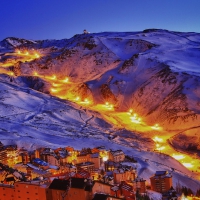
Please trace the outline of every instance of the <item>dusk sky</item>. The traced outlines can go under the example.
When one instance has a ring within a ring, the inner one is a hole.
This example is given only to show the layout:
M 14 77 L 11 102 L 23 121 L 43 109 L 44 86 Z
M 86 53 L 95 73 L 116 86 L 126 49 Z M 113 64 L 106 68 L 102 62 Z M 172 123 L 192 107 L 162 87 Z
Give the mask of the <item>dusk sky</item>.
M 132 31 L 141 31 L 148 28 L 160 28 L 170 30 L 189 32 L 200 32 L 200 0 L 0 0 L 0 40 L 11 36 L 29 39 L 56 39 L 69 38 L 76 34 L 82 33 L 84 28 L 91 32 L 117 31 L 119 32 Z

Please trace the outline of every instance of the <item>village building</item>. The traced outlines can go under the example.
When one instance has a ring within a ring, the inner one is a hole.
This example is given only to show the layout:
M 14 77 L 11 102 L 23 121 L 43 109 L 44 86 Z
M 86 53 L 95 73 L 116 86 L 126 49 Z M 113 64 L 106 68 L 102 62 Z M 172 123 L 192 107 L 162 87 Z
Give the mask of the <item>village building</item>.
M 68 164 L 64 164 L 66 165 L 64 166 L 67 172 L 75 172 L 76 174 L 77 170 L 77 167 L 75 165 L 67 163 Z
M 36 182 L 17 182 L 13 185 L 0 185 L 0 199 L 3 200 L 41 200 L 46 200 L 46 193 L 47 185 Z
M 132 181 L 130 182 L 133 187 L 134 191 L 138 192 L 139 194 L 146 193 L 146 180 L 142 179 L 144 178 L 137 178 L 139 177 L 136 178 Z
M 46 200 L 46 192 L 48 185 L 44 184 L 43 184 L 40 182 L 36 182 L 32 181 L 34 182 L 19 182 L 15 183 L 15 196 L 16 200 L 23 200 L 27 199 L 32 200 L 38 200 L 42 199 Z
M 113 196 L 112 196 L 105 194 L 100 193 L 96 193 L 93 198 L 92 200 L 122 200 L 123 199 L 124 200 L 124 198 L 120 198 Z
M 103 193 L 109 195 L 111 195 L 111 185 L 103 182 L 98 181 L 94 181 L 94 186 L 93 184 L 92 192 L 93 194 L 98 193 Z
M 125 155 L 123 151 L 122 150 L 118 150 L 114 151 L 111 150 L 108 152 L 109 160 L 116 162 L 120 162 L 124 161 L 125 157 Z
M 166 171 L 156 171 L 155 175 L 150 178 L 151 185 L 151 189 L 157 192 L 163 193 L 168 191 L 172 186 L 172 175 L 170 174 Z
M 113 161 L 107 160 L 109 161 L 105 161 L 104 163 L 105 171 L 115 171 L 113 170 L 117 169 L 121 167 L 121 164 L 119 163 L 117 163 Z
M 82 178 L 89 179 L 90 177 L 90 173 L 89 172 L 85 170 L 80 170 L 82 171 L 78 171 L 76 174 L 77 179 L 78 178 Z
M 115 185 L 111 187 L 111 195 L 117 197 L 128 200 L 135 200 L 135 191 L 133 190 L 133 186 L 132 186 L 129 184 L 125 182 L 121 182 L 121 184 Z
M 94 167 L 95 169 L 99 169 L 101 165 L 101 161 L 102 159 L 100 157 L 99 153 L 95 153 L 93 154 L 89 154 L 89 161 L 93 163 L 94 163 Z
M 7 172 L 6 171 L 1 169 L 0 172 L 0 181 L 2 184 L 5 179 L 7 174 Z
M 78 155 L 76 160 L 76 164 L 88 162 L 90 158 L 90 155 L 88 154 L 82 154 Z
M 135 170 L 130 166 L 121 166 L 120 168 L 116 169 L 113 171 L 114 181 L 115 183 L 119 183 L 123 181 L 133 181 L 135 178 Z
M 18 158 L 19 162 L 22 162 L 24 165 L 30 162 L 30 158 L 29 153 L 26 149 L 22 148 L 21 150 L 20 148 L 18 155 L 19 153 L 19 160 Z
M 34 158 L 36 159 L 32 160 L 32 164 L 44 170 L 50 169 L 49 168 L 49 167 L 48 163 L 38 158 Z
M 8 164 L 7 163 L 7 152 L 5 147 L 1 142 L 0 140 L 0 163 Z
M 15 189 L 13 185 L 1 184 L 0 185 L 0 199 L 3 200 L 16 200 L 15 195 Z
M 54 179 L 52 183 L 51 183 L 47 192 L 47 199 L 50 200 L 55 200 L 53 199 L 60 200 L 76 200 L 74 199 L 81 200 L 90 200 L 92 196 L 91 189 L 92 189 L 92 185 L 87 182 L 86 182 L 84 178 L 75 178 L 73 177 L 67 180 L 55 179 Z
M 90 173 L 94 172 L 95 169 L 94 164 L 93 162 L 84 162 L 82 163 L 76 164 L 77 170 L 78 171 L 86 170 L 87 171 Z
M 62 148 L 58 148 L 60 149 L 55 150 L 55 152 L 59 160 L 59 165 L 63 166 L 64 165 L 67 163 L 68 163 L 68 151 L 67 153 L 66 149 Z

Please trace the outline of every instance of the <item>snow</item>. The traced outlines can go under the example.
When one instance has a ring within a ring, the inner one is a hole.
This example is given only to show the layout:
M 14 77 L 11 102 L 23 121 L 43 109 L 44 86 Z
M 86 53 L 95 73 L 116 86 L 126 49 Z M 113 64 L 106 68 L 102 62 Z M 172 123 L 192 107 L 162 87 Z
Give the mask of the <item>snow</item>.
M 162 200 L 162 194 L 151 190 L 147 190 L 147 193 L 150 198 L 150 199 L 157 200 Z

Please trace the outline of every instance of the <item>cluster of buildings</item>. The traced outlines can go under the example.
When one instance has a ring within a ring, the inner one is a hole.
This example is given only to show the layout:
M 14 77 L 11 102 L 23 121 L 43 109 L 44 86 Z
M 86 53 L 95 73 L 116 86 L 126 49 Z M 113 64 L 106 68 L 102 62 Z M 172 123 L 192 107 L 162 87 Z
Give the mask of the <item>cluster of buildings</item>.
M 122 164 L 125 159 L 125 153 L 121 150 L 107 150 L 103 147 L 83 149 L 80 151 L 76 150 L 71 147 L 59 148 L 54 150 L 50 148 L 41 148 L 29 153 L 25 148 L 19 149 L 14 145 L 4 146 L 0 141 L 0 200 L 77 200 L 116 200 L 121 199 L 132 200 L 136 199 L 137 194 L 142 195 L 146 194 L 146 180 L 137 176 L 137 169 L 132 166 Z M 160 171 L 155 173 L 150 179 L 151 185 L 151 189 L 158 192 L 163 193 L 163 199 L 176 199 L 173 191 L 173 196 L 170 190 L 172 186 L 172 176 L 165 171 Z

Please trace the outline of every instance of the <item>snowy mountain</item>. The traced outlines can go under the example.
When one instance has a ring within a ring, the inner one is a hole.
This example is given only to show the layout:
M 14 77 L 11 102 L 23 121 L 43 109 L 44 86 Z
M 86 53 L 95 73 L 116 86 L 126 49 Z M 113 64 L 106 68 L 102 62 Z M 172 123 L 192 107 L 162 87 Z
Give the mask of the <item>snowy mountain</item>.
M 155 145 L 150 135 L 140 134 L 140 129 L 131 130 L 123 124 L 119 127 L 111 123 L 113 119 L 118 122 L 118 117 L 112 118 L 110 113 L 106 114 L 98 110 L 93 109 L 93 105 L 101 105 L 107 102 L 114 105 L 115 112 L 127 112 L 130 108 L 142 118 L 144 122 L 150 126 L 157 123 L 166 131 L 178 133 L 170 139 L 171 144 L 183 150 L 188 149 L 189 145 L 198 139 L 198 134 L 200 123 L 200 33 L 183 33 L 164 30 L 150 29 L 139 32 L 113 33 L 109 32 L 85 34 L 78 34 L 69 39 L 35 41 L 16 38 L 7 38 L 0 42 L 0 119 L 1 123 L 0 134 L 0 141 L 6 143 L 13 143 L 31 149 L 41 146 L 48 146 L 55 147 L 69 145 L 79 148 L 83 147 L 105 145 L 109 148 L 111 146 L 116 149 L 122 147 L 129 153 L 141 157 L 139 162 L 152 168 L 163 169 L 163 165 L 157 164 L 162 162 L 158 155 L 148 151 L 153 151 Z M 164 163 L 169 171 L 175 164 L 182 175 L 177 172 L 176 177 L 176 183 L 180 178 L 184 182 L 190 183 L 188 176 L 183 179 L 183 173 L 191 175 L 183 166 L 175 163 L 174 159 L 170 158 Z M 87 107 L 71 102 L 70 98 L 79 96 L 82 101 L 87 98 L 94 104 Z M 147 176 L 149 168 L 141 165 L 141 175 Z M 52 93 L 52 85 L 60 85 L 59 93 Z M 141 160 L 153 157 L 153 164 L 147 164 Z M 184 144 L 184 148 L 180 147 L 183 134 L 187 139 Z M 70 82 L 64 85 L 60 83 L 68 76 Z M 40 57 L 35 56 L 35 52 L 39 53 Z M 20 50 L 20 56 L 15 52 Z M 59 95 L 66 98 L 58 98 Z M 59 83 L 54 84 L 54 80 Z M 135 149 L 134 153 L 131 148 Z

